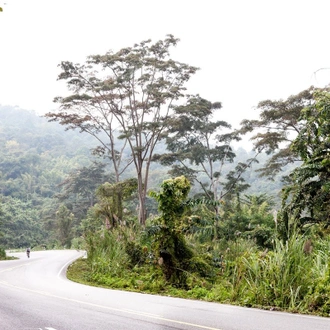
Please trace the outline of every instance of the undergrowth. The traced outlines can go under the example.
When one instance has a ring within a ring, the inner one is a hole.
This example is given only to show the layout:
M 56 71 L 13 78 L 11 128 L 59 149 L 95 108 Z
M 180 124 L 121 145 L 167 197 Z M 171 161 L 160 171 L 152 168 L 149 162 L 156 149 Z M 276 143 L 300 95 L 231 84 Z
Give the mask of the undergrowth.
M 309 244 L 303 236 L 293 236 L 286 242 L 275 240 L 273 251 L 260 251 L 249 241 L 243 239 L 227 243 L 225 251 L 223 246 L 215 244 L 212 251 L 205 252 L 200 246 L 201 259 L 204 253 L 210 261 L 215 260 L 215 256 L 220 256 L 218 261 L 213 263 L 213 277 L 203 277 L 199 273 L 186 273 L 186 288 L 178 287 L 166 281 L 159 265 L 156 260 L 151 257 L 141 257 L 144 262 L 138 262 L 134 265 L 130 264 L 127 252 L 121 253 L 116 249 L 105 258 L 105 254 L 101 255 L 95 254 L 97 262 L 91 258 L 78 260 L 68 268 L 68 278 L 76 282 L 108 288 L 185 298 L 232 304 L 236 305 L 294 312 L 324 316 L 329 316 L 330 310 L 330 258 L 328 254 L 330 247 L 330 239 L 317 240 L 312 249 L 305 247 Z M 113 243 L 112 249 L 117 243 L 124 252 L 123 245 L 124 240 L 116 236 L 109 240 Z M 149 255 L 150 251 L 146 253 L 147 246 L 141 245 L 141 255 Z M 139 255 L 134 249 L 134 256 Z M 139 243 L 134 248 L 138 249 Z

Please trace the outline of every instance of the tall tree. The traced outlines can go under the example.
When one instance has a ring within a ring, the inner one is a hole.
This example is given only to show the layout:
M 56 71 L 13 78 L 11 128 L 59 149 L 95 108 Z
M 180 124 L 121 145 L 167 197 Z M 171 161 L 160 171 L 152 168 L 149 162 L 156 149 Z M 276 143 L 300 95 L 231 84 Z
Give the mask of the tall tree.
M 152 44 L 150 40 L 144 41 L 131 47 L 122 49 L 115 53 L 110 51 L 104 55 L 97 55 L 89 56 L 85 64 L 81 65 L 63 61 L 60 65 L 62 72 L 58 79 L 66 81 L 68 87 L 72 94 L 66 97 L 58 97 L 54 100 L 60 104 L 59 112 L 50 113 L 46 115 L 50 120 L 58 121 L 69 129 L 77 128 L 94 136 L 100 143 L 99 151 L 111 159 L 115 174 L 118 182 L 122 173 L 129 164 L 133 164 L 135 169 L 138 182 L 139 204 L 139 222 L 144 225 L 146 218 L 146 209 L 145 202 L 148 184 L 149 168 L 156 144 L 161 139 L 173 102 L 182 97 L 185 90 L 185 84 L 195 72 L 197 68 L 172 60 L 169 53 L 170 47 L 175 46 L 179 41 L 170 34 L 165 39 Z M 118 139 L 123 140 L 120 145 Z M 129 153 L 125 152 L 128 146 Z
M 248 120 L 246 119 L 241 122 L 241 129 L 238 131 L 242 134 L 253 133 L 251 140 L 254 141 L 254 147 L 258 150 L 264 150 L 267 154 L 271 154 L 272 156 L 263 168 L 259 170 L 261 176 L 267 176 L 271 178 L 276 174 L 280 172 L 285 165 L 301 160 L 296 152 L 290 148 L 292 142 L 304 127 L 304 123 L 299 121 L 302 109 L 314 103 L 313 94 L 317 89 L 311 87 L 303 91 L 296 95 L 292 95 L 285 100 L 266 100 L 259 103 L 257 109 L 260 111 L 259 120 Z
M 218 116 L 222 106 L 220 102 L 211 102 L 197 95 L 189 95 L 186 104 L 180 106 L 174 107 L 174 113 L 169 123 L 168 133 L 166 138 L 168 153 L 160 155 L 155 155 L 154 159 L 159 161 L 164 165 L 172 165 L 171 175 L 175 176 L 184 175 L 193 182 L 198 183 L 203 190 L 206 197 L 211 200 L 218 200 L 222 198 L 223 194 L 222 170 L 225 162 L 233 162 L 235 155 L 230 145 L 232 140 L 239 140 L 238 136 L 234 133 L 230 131 L 231 126 L 226 121 L 214 120 L 213 117 Z
M 292 150 L 298 154 L 304 163 L 292 172 L 292 184 L 286 188 L 283 200 L 284 204 L 284 213 L 291 215 L 299 226 L 303 226 L 307 223 L 320 223 L 326 226 L 330 226 L 330 208 L 329 206 L 330 192 L 330 93 L 325 91 L 318 91 L 314 93 L 315 103 L 305 108 L 302 112 L 299 122 L 302 128 L 292 145 Z
M 56 218 L 57 236 L 62 246 L 67 247 L 71 247 L 71 241 L 73 237 L 72 226 L 73 228 L 74 219 L 74 215 L 70 211 L 65 205 L 60 205 L 56 213 Z
M 105 170 L 105 164 L 93 162 L 89 167 L 85 166 L 76 170 L 71 172 L 64 181 L 60 184 L 64 189 L 64 191 L 56 196 L 62 201 L 69 200 L 72 195 L 74 196 L 75 204 L 79 205 L 80 204 L 85 208 L 93 206 L 95 202 L 96 192 L 97 187 L 106 181 Z

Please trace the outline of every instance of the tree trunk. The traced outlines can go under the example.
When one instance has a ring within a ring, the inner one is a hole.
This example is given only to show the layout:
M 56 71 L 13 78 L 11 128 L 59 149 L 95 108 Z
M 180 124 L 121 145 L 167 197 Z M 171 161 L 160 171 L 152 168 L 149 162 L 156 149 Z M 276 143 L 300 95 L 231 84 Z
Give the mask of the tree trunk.
M 144 226 L 146 222 L 146 205 L 145 201 L 146 197 L 145 188 L 143 185 L 142 175 L 140 171 L 138 174 L 138 186 L 139 204 L 139 213 L 138 215 L 139 223 Z

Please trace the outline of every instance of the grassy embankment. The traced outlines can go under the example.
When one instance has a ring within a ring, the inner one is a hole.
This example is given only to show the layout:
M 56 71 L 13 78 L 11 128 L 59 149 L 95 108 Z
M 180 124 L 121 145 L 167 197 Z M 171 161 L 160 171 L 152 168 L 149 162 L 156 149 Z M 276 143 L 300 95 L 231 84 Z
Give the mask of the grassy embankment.
M 223 267 L 217 268 L 216 276 L 211 279 L 199 278 L 190 273 L 186 288 L 179 288 L 166 284 L 159 264 L 142 265 L 127 269 L 122 250 L 119 246 L 117 255 L 113 246 L 111 260 L 106 258 L 106 254 L 93 260 L 80 259 L 70 266 L 67 273 L 69 279 L 84 284 L 108 288 L 194 299 L 251 307 L 325 316 L 330 316 L 330 239 L 321 239 L 312 244 L 306 238 L 294 235 L 288 242 L 275 241 L 273 251 L 259 251 L 250 242 L 242 240 L 231 244 L 224 255 Z

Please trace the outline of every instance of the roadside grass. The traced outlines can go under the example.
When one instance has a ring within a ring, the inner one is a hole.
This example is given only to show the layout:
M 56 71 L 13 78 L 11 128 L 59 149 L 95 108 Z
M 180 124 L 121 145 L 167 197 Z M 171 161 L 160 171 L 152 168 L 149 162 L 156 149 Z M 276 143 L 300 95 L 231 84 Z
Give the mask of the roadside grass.
M 66 274 L 68 279 L 75 282 L 88 285 L 94 285 L 88 280 L 91 269 L 90 271 L 90 266 L 87 264 L 86 259 L 81 258 L 79 259 L 78 259 L 68 267 L 67 272 Z
M 17 259 L 16 257 L 12 256 L 8 256 L 5 249 L 1 248 L 0 249 L 0 261 L 7 260 L 13 260 Z
M 109 289 L 143 293 L 187 299 L 199 300 L 237 305 L 243 305 L 238 301 L 233 300 L 233 288 L 229 281 L 223 281 L 223 277 L 221 282 L 212 284 L 205 281 L 196 281 L 196 279 L 190 280 L 190 284 L 191 288 L 187 289 L 177 288 L 170 285 L 165 282 L 161 272 L 144 268 L 137 268 L 134 270 L 126 270 L 124 275 L 120 277 L 104 274 L 93 275 L 91 267 L 86 259 L 80 258 L 70 265 L 67 270 L 67 279 L 81 284 Z M 266 308 L 262 306 L 253 306 L 260 308 Z
M 99 274 L 93 275 L 91 267 L 86 259 L 80 258 L 70 265 L 67 270 L 67 278 L 72 281 L 87 285 L 99 287 L 136 292 L 162 295 L 163 294 L 169 295 L 171 293 L 172 296 L 181 297 L 185 297 L 183 290 L 178 290 L 168 285 L 164 285 L 164 281 L 160 281 L 155 278 L 154 274 L 147 273 L 139 274 L 136 269 L 135 272 L 126 271 L 124 275 L 120 277 L 116 276 L 109 276 L 105 274 Z
M 98 254 L 95 260 L 80 258 L 67 269 L 67 277 L 71 280 L 82 284 L 112 289 L 129 291 L 215 302 L 256 308 L 330 317 L 330 258 L 328 254 L 330 247 L 330 238 L 316 241 L 313 250 L 306 250 L 306 238 L 294 236 L 285 243 L 276 240 L 273 250 L 266 253 L 258 251 L 246 244 L 233 244 L 223 256 L 224 260 L 224 268 L 218 268 L 216 277 L 211 280 L 199 277 L 194 274 L 189 274 L 186 288 L 180 288 L 167 284 L 157 263 L 132 267 L 119 267 L 121 261 L 126 260 L 117 248 L 112 252 L 112 260 L 106 260 Z M 245 247 L 240 250 L 238 246 Z
M 3 258 L 1 257 L 0 256 L 0 261 L 11 260 L 16 260 L 19 258 L 12 256 L 7 256 Z

